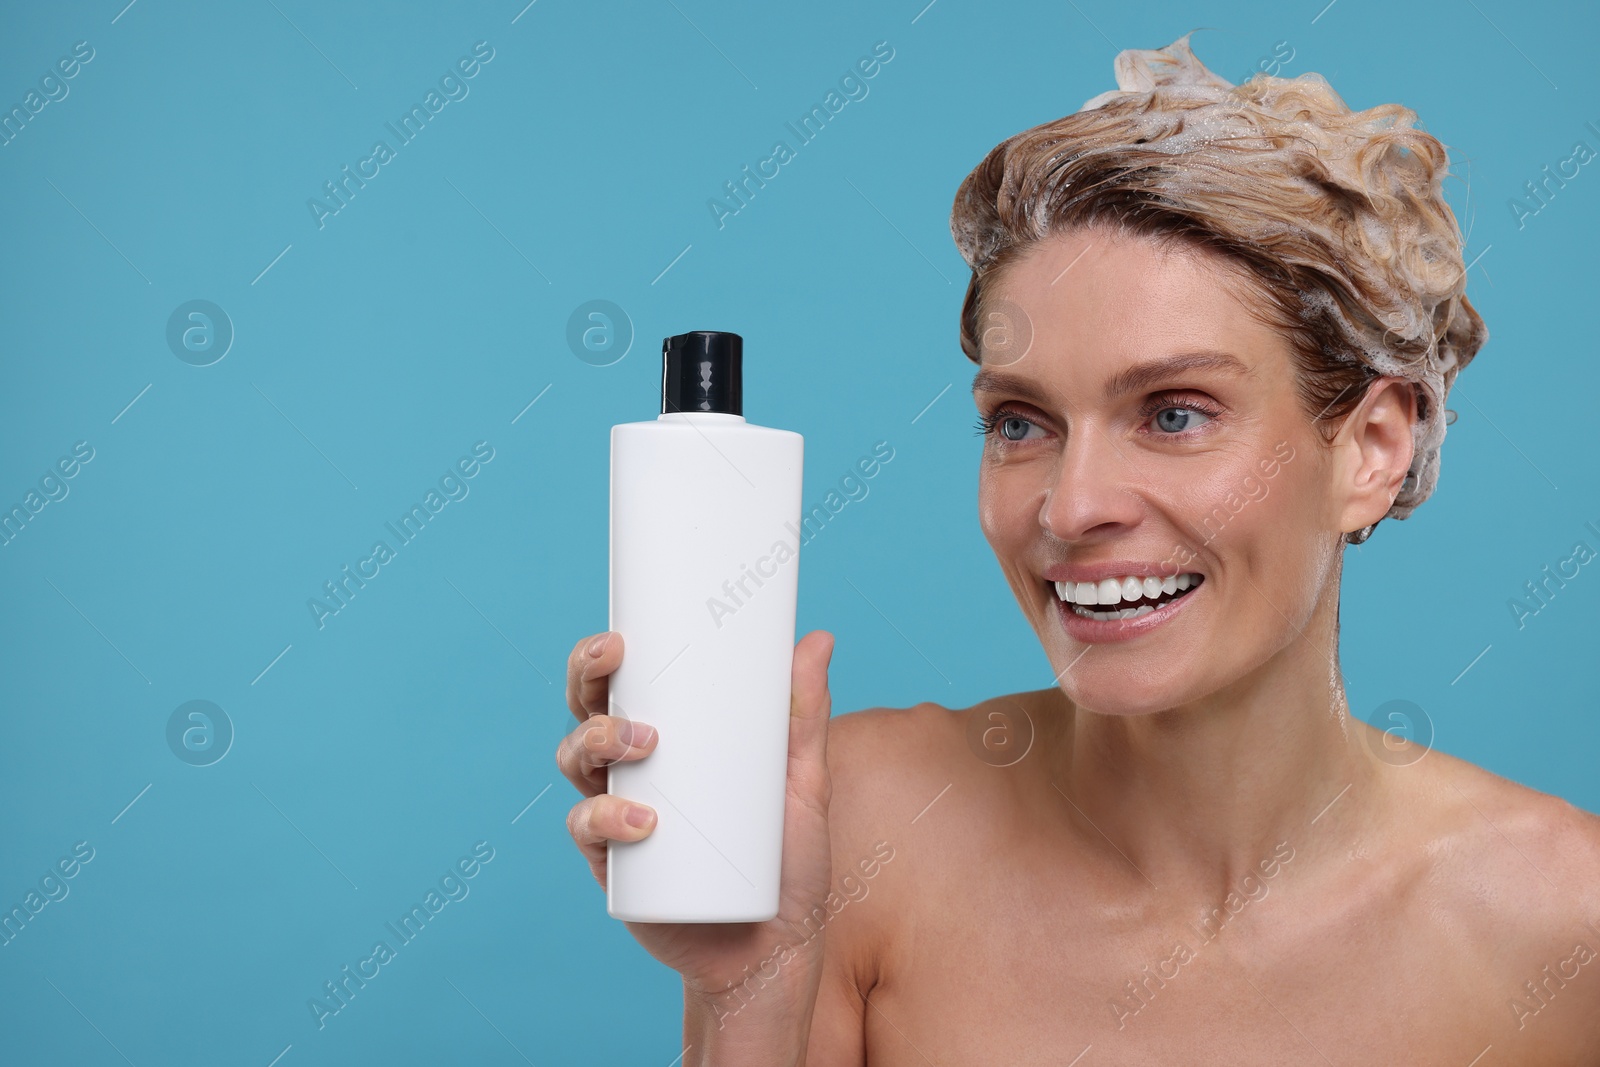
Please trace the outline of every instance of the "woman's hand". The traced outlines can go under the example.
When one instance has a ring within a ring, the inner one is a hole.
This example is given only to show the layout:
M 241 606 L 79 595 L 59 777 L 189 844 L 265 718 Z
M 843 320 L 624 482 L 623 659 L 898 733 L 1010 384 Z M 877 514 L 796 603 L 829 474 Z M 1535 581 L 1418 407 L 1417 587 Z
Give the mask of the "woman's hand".
M 746 1024 L 773 1019 L 775 1032 L 799 1023 L 802 1042 L 821 970 L 822 936 L 802 925 L 825 900 L 832 877 L 828 814 L 831 787 L 825 751 L 831 706 L 827 675 L 834 639 L 827 631 L 812 631 L 797 644 L 793 658 L 787 781 L 779 911 L 777 917 L 764 923 L 624 923 L 632 935 L 654 958 L 683 975 L 686 998 L 697 998 L 722 1029 L 734 1013 Z M 578 642 L 568 659 L 567 702 L 580 724 L 558 745 L 557 766 L 584 796 L 569 812 L 568 828 L 602 888 L 606 881 L 606 841 L 638 841 L 653 831 L 657 815 L 651 807 L 606 793 L 606 769 L 613 761 L 646 759 L 658 740 L 651 725 L 607 715 L 609 676 L 622 664 L 623 635 L 611 632 Z M 743 982 L 742 997 L 730 990 Z

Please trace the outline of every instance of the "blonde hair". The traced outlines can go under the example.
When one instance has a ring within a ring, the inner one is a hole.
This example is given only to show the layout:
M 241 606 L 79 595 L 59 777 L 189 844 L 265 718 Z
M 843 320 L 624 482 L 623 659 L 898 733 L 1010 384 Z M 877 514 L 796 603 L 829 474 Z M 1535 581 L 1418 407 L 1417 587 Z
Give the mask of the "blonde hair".
M 1352 113 L 1323 77 L 1311 72 L 1290 80 L 1259 73 L 1237 87 L 1214 74 L 1193 55 L 1186 35 L 1163 49 L 1122 51 L 1114 60 L 1118 88 L 1089 99 L 1078 112 L 1016 134 L 997 145 L 961 183 L 949 222 L 955 242 L 972 271 L 961 317 L 961 347 L 977 363 L 981 301 L 1000 271 L 1040 239 L 1072 228 L 1093 227 L 1211 250 L 1250 279 L 1265 298 L 1260 317 L 1284 331 L 1294 355 L 1300 400 L 1314 421 L 1333 432 L 1378 376 L 1397 376 L 1413 383 L 1418 409 L 1412 465 L 1388 516 L 1404 520 L 1435 489 L 1446 422 L 1444 403 L 1452 382 L 1488 338 L 1484 322 L 1466 297 L 1461 232 L 1441 189 L 1449 164 L 1445 145 L 1414 126 L 1416 113 L 1395 103 Z M 1350 535 L 1357 544 L 1371 529 Z

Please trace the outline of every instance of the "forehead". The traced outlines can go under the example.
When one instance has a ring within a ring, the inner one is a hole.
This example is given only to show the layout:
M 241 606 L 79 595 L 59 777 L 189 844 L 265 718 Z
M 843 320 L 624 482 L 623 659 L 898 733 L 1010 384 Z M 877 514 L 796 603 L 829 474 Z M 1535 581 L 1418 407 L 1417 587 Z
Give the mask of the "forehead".
M 1234 354 L 1254 372 L 1263 364 L 1287 364 L 1287 339 L 1263 320 L 1265 297 L 1218 256 L 1184 245 L 1159 245 L 1145 238 L 1081 230 L 1042 239 L 1001 270 L 983 294 L 978 335 L 983 366 L 1003 366 L 1008 372 L 1055 376 L 1082 371 L 1100 380 L 1135 363 L 1178 352 L 1213 350 Z
M 1040 239 L 999 272 L 987 295 L 1021 306 L 1037 325 L 1096 324 L 1130 332 L 1150 332 L 1179 324 L 1223 327 L 1245 317 L 1244 301 L 1261 299 L 1220 256 L 1182 244 L 1157 244 L 1151 239 L 1096 230 L 1077 230 Z

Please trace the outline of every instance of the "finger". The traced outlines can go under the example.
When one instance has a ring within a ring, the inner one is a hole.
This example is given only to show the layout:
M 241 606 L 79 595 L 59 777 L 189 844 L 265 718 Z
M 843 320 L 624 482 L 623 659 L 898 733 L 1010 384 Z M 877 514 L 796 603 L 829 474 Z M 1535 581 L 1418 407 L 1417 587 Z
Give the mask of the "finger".
M 566 691 L 569 709 L 580 722 L 591 715 L 608 711 L 609 677 L 621 663 L 623 641 L 619 633 L 609 631 L 582 639 L 569 654 Z
M 564 737 L 558 746 L 556 760 L 562 774 L 588 796 L 605 790 L 600 772 L 615 762 L 642 758 L 654 749 L 658 736 L 653 726 L 603 714 L 590 717 Z
M 589 863 L 597 878 L 604 884 L 607 841 L 633 841 L 641 839 L 653 831 L 656 821 L 656 812 L 647 805 L 638 804 L 610 794 L 600 794 L 581 801 L 570 809 L 567 820 L 569 833 Z M 636 813 L 643 813 L 644 824 L 640 827 L 630 820 L 640 817 Z
M 834 646 L 834 637 L 830 632 L 818 630 L 807 634 L 796 646 L 792 672 L 789 750 L 790 775 L 811 791 L 812 798 L 826 810 L 828 784 L 826 747 L 829 719 L 831 715 L 831 696 L 828 686 L 828 671 Z

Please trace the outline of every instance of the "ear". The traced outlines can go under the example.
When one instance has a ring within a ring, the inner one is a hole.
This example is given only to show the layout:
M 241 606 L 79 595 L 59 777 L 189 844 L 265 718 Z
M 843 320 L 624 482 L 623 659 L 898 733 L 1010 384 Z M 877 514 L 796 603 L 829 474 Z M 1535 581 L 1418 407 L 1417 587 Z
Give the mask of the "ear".
M 1412 430 L 1417 417 L 1415 392 L 1409 380 L 1385 376 L 1371 383 L 1361 403 L 1348 414 L 1333 443 L 1336 515 L 1340 532 L 1354 532 L 1379 521 L 1388 512 L 1399 492 L 1413 457 Z

